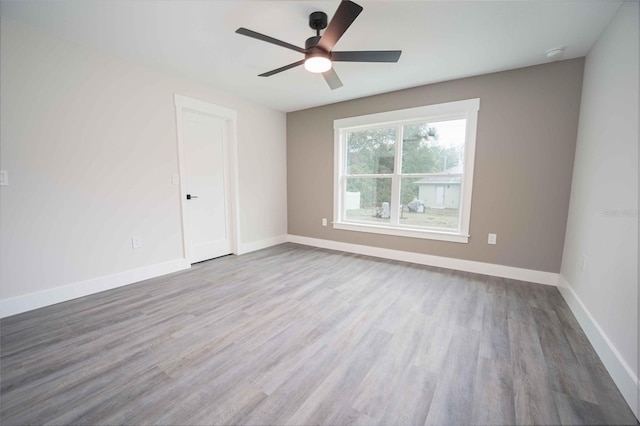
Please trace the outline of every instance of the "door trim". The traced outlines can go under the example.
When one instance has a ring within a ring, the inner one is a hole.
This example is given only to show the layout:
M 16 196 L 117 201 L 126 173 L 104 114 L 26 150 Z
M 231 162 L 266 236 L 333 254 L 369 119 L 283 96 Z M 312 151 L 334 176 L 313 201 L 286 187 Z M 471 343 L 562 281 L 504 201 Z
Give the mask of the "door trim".
M 227 127 L 228 143 L 228 151 L 227 156 L 224 160 L 225 164 L 225 190 L 229 208 L 226 213 L 229 227 L 232 253 L 237 255 L 240 245 L 239 216 L 239 194 L 237 156 L 237 111 L 229 108 L 175 93 L 174 98 L 176 113 L 176 120 L 178 163 L 180 182 L 180 202 L 183 246 L 183 256 L 189 262 L 191 257 L 188 233 L 186 227 L 186 186 L 182 184 L 186 181 L 186 172 L 184 164 L 184 132 L 183 121 L 185 110 L 214 116 L 224 119 Z

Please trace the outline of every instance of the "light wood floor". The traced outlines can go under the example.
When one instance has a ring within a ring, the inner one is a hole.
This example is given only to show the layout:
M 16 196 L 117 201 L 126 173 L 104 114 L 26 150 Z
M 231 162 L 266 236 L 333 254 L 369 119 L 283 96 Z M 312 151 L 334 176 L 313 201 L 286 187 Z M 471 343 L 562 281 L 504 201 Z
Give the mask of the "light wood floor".
M 1 424 L 325 424 L 406 425 L 519 424 L 638 424 L 556 288 L 286 244 L 239 257 L 231 256 L 200 264 L 186 271 L 3 319 L 1 325 Z

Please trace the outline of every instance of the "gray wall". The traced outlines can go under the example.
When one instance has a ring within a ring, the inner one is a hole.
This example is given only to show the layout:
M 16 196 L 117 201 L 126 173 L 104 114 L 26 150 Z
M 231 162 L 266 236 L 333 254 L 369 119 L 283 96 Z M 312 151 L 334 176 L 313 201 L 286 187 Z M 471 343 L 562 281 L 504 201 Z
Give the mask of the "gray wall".
M 561 262 L 576 140 L 584 58 L 565 61 L 430 85 L 304 110 L 287 113 L 288 234 L 490 263 L 559 273 Z M 344 231 L 321 226 L 321 218 L 333 218 L 333 120 L 348 117 L 465 99 L 480 98 L 469 244 L 465 244 Z M 498 233 L 498 245 L 487 245 L 487 233 Z

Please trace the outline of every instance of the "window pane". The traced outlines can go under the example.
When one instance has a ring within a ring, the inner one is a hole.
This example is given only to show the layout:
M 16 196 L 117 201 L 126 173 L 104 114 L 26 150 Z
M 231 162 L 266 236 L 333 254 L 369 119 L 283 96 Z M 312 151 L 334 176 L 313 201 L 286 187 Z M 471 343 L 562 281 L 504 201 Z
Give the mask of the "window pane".
M 461 119 L 430 123 L 420 123 L 403 126 L 402 173 L 462 173 L 464 146 L 466 131 L 466 119 Z
M 402 207 L 400 221 L 400 225 L 416 226 L 446 229 L 450 230 L 459 228 L 459 214 L 462 176 L 453 176 L 418 178 L 401 178 L 401 199 Z
M 391 183 L 391 178 L 347 178 L 345 199 L 344 197 L 345 219 L 351 221 L 359 221 L 385 223 L 389 223 L 390 219 Z
M 351 132 L 347 132 L 347 174 L 386 174 L 394 172 L 394 164 L 396 128 L 379 128 L 381 129 L 366 130 Z

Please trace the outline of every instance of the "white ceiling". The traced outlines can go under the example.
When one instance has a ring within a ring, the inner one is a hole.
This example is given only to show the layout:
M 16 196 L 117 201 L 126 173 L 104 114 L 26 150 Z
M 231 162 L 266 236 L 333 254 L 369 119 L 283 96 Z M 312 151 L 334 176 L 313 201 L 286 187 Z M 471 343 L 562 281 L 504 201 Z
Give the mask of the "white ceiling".
M 172 72 L 283 111 L 292 111 L 399 89 L 548 62 L 545 51 L 560 46 L 566 47 L 564 59 L 584 56 L 612 17 L 621 2 L 608 0 L 600 1 L 382 1 L 356 0 L 365 9 L 336 45 L 335 50 L 375 50 L 400 49 L 403 53 L 398 64 L 352 63 L 335 63 L 335 69 L 345 86 L 331 91 L 321 76 L 309 73 L 299 67 L 265 79 L 257 74 L 303 59 L 299 53 L 233 33 L 240 26 L 304 47 L 305 39 L 315 34 L 308 26 L 308 15 L 317 10 L 326 12 L 331 18 L 340 1 L 241 1 L 76 1 L 2 1 L 0 11 L 2 15 L 145 65 Z

